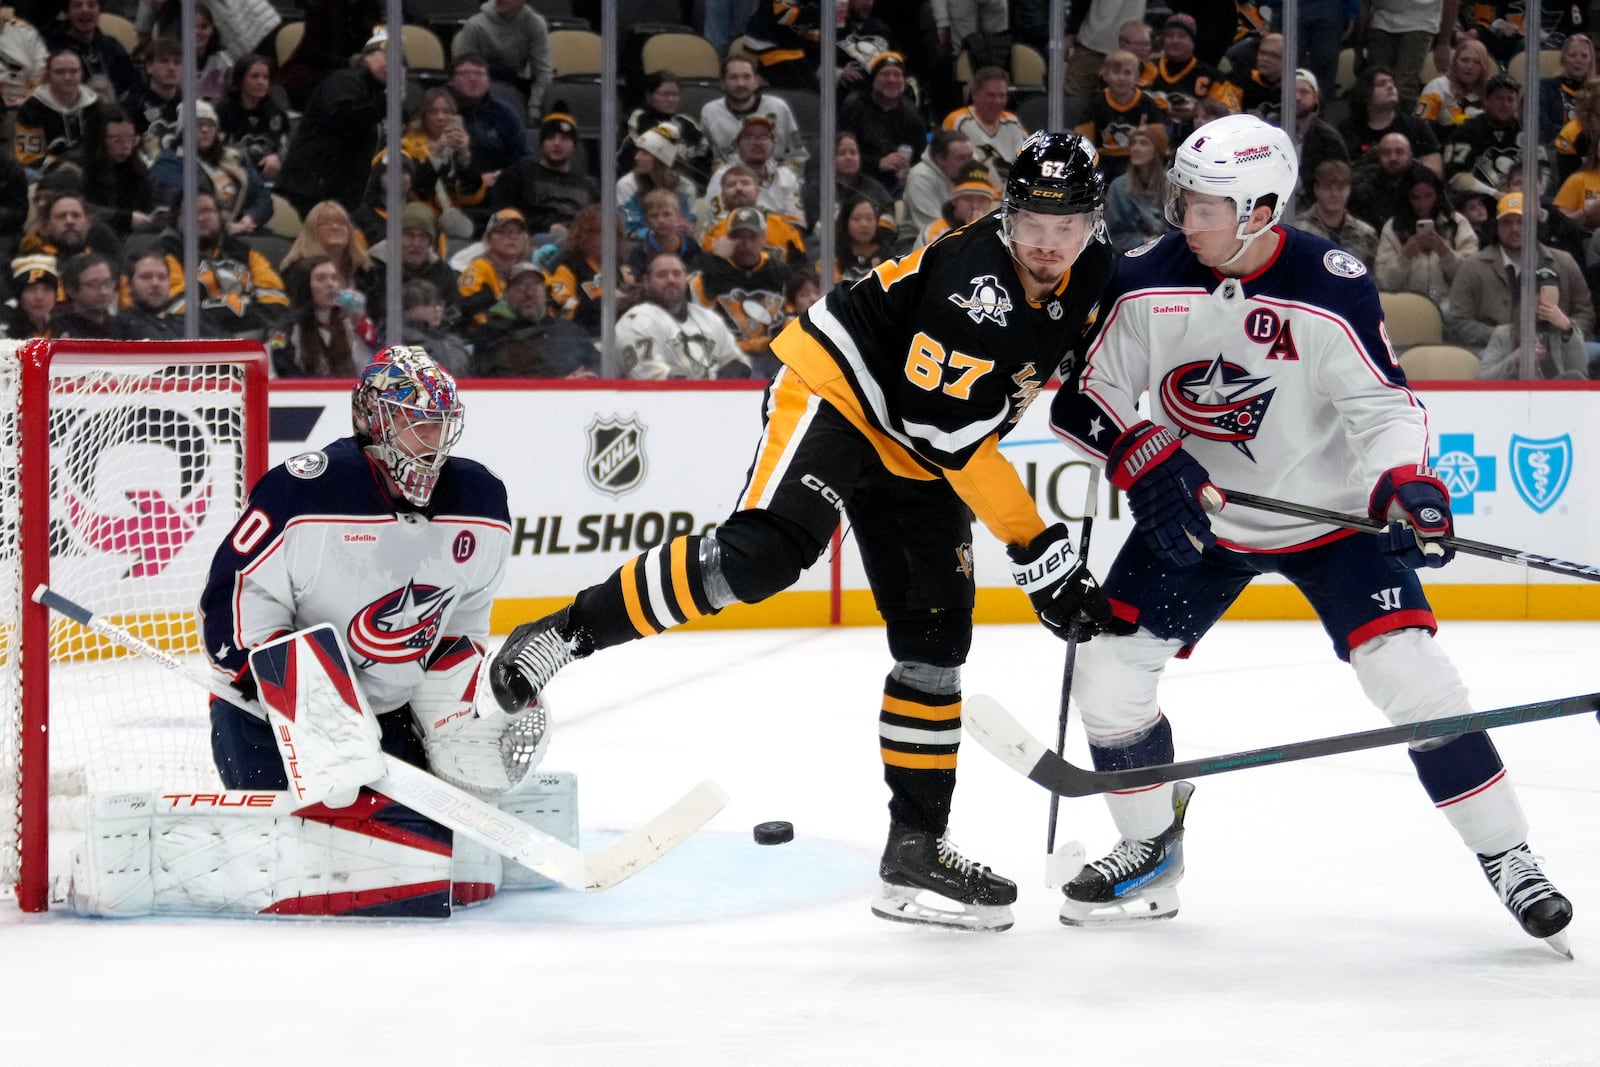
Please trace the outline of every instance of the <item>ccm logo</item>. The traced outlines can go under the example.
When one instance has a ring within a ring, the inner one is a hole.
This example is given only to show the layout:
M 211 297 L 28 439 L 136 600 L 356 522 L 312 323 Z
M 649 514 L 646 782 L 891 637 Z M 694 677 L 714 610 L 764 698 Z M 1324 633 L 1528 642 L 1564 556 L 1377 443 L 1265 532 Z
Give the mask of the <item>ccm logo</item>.
M 842 514 L 845 509 L 844 503 L 838 493 L 813 475 L 807 474 L 801 478 L 802 485 L 820 494 L 824 500 Z
M 230 793 L 202 794 L 164 794 L 160 797 L 172 808 L 187 807 L 191 808 L 204 807 L 227 808 L 236 807 L 273 807 L 277 794 L 269 793 Z

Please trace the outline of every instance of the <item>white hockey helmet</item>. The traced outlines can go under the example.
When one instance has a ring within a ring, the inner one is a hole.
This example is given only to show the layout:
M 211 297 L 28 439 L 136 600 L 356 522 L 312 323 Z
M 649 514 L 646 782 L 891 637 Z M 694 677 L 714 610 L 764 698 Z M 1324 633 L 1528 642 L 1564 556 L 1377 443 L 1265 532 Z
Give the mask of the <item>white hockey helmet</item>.
M 1174 226 L 1182 227 L 1185 210 L 1181 191 L 1186 190 L 1232 200 L 1236 210 L 1236 237 L 1246 244 L 1276 224 L 1295 192 L 1298 179 L 1298 158 L 1289 134 L 1253 115 L 1239 114 L 1220 117 L 1196 129 L 1180 144 L 1168 173 L 1169 193 L 1167 216 Z M 1255 209 L 1271 195 L 1271 223 L 1252 235 L 1244 232 Z
M 353 425 L 358 440 L 381 461 L 407 501 L 418 507 L 426 506 L 453 447 L 458 442 L 464 426 L 464 404 L 460 401 L 453 378 L 420 346 L 399 345 L 386 347 L 374 356 L 360 374 L 352 396 Z M 439 425 L 437 436 L 419 432 L 418 427 L 428 424 Z

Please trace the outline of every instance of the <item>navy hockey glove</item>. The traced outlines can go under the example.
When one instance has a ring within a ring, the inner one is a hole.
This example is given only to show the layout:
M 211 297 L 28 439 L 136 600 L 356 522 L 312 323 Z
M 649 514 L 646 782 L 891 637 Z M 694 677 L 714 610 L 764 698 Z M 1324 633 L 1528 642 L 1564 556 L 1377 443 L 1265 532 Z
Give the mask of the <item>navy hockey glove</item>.
M 1369 499 L 1369 514 L 1376 520 L 1388 523 L 1387 529 L 1379 536 L 1382 548 L 1391 566 L 1398 570 L 1443 566 L 1454 558 L 1455 549 L 1438 542 L 1440 538 L 1454 535 L 1448 489 L 1424 465 L 1391 468 L 1381 476 Z
M 1131 426 L 1114 441 L 1106 456 L 1109 480 L 1126 494 L 1135 522 L 1152 551 L 1163 560 L 1178 566 L 1192 566 L 1200 561 L 1204 550 L 1216 544 L 1216 535 L 1211 531 L 1205 503 L 1215 510 L 1225 502 L 1203 466 L 1185 451 L 1173 430 L 1146 420 Z
M 1110 606 L 1083 561 L 1077 559 L 1071 546 L 1068 527 L 1058 522 L 1039 534 L 1027 546 L 1008 546 L 1015 581 L 1027 594 L 1042 623 L 1059 638 L 1070 639 L 1072 624 L 1078 623 L 1078 640 L 1087 641 L 1113 621 Z

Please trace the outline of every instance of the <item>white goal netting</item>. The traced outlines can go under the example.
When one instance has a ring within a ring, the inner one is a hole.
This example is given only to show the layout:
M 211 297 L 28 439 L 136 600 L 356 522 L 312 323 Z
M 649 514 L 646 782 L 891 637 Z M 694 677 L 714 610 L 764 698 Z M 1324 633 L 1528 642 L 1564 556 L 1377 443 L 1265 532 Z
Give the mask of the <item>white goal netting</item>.
M 207 695 L 185 680 L 121 651 L 75 622 L 45 613 L 29 596 L 40 582 L 167 650 L 205 665 L 195 610 L 213 552 L 241 511 L 245 495 L 260 470 L 265 452 L 265 371 L 259 345 L 239 343 L 0 342 L 0 817 L 6 830 L 0 857 L 0 885 L 14 886 L 24 909 L 44 907 L 51 828 L 63 829 L 86 793 L 128 790 L 213 790 L 221 787 L 210 759 Z

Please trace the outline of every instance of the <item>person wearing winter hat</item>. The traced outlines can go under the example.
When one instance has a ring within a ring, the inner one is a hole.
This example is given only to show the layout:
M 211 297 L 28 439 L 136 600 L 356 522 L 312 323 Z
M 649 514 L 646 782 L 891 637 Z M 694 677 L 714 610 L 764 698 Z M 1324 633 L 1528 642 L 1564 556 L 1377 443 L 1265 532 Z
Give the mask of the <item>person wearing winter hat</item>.
M 640 240 L 650 231 L 642 201 L 644 194 L 656 189 L 664 189 L 677 195 L 683 216 L 691 226 L 695 223 L 694 203 L 699 194 L 693 182 L 679 172 L 675 166 L 678 154 L 677 128 L 671 124 L 662 124 L 644 131 L 637 136 L 633 169 L 618 180 L 616 188 L 616 199 L 627 237 Z
M 743 165 L 757 176 L 759 187 L 757 205 L 765 211 L 779 215 L 801 230 L 805 228 L 805 214 L 801 194 L 801 183 L 792 170 L 779 165 L 774 158 L 776 143 L 774 122 L 765 115 L 753 114 L 745 118 L 735 142 L 736 160 L 718 168 L 713 174 L 709 188 L 713 194 L 720 190 L 724 175 L 733 165 Z
M 1180 138 L 1193 131 L 1196 101 L 1211 95 L 1220 75 L 1216 69 L 1195 55 L 1197 28 L 1195 18 L 1186 14 L 1174 13 L 1163 24 L 1160 37 L 1161 53 L 1150 66 L 1150 74 L 1144 87 L 1159 102 L 1165 102 L 1174 131 Z
M 0 305 L 0 329 L 6 338 L 19 339 L 51 336 L 50 329 L 51 316 L 56 306 L 60 281 L 56 256 L 36 253 L 17 257 L 11 264 L 14 301 Z

